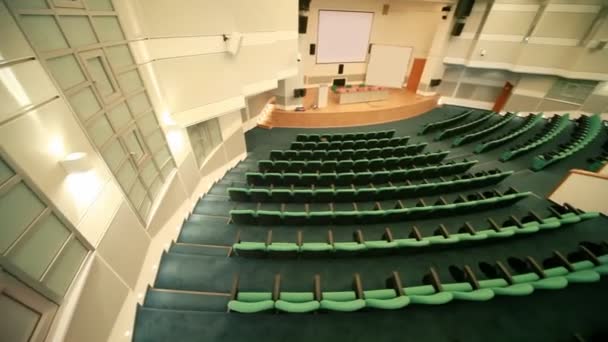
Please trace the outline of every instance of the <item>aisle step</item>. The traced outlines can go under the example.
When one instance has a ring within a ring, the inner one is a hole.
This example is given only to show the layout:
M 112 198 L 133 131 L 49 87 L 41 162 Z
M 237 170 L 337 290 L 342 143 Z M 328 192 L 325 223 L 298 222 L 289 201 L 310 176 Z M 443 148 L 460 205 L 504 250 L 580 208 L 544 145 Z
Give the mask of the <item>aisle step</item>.
M 144 302 L 144 307 L 150 308 L 191 311 L 225 312 L 230 298 L 227 294 L 218 294 L 211 295 L 208 293 L 201 293 L 193 291 L 183 291 L 169 290 L 153 288 L 148 288 Z

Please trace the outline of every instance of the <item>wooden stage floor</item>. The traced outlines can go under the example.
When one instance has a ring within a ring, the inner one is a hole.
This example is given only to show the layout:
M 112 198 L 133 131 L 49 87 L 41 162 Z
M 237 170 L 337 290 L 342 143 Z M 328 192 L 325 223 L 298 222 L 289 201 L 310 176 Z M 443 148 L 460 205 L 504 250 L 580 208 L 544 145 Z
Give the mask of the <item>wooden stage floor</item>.
M 305 128 L 348 127 L 383 123 L 400 120 L 424 113 L 436 107 L 439 96 L 421 96 L 403 89 L 389 89 L 389 96 L 388 100 L 350 104 L 338 104 L 338 96 L 330 90 L 327 107 L 319 109 L 313 109 L 317 96 L 318 88 L 309 88 L 303 102 L 306 111 L 300 112 L 275 109 L 260 126 L 267 128 L 280 127 Z

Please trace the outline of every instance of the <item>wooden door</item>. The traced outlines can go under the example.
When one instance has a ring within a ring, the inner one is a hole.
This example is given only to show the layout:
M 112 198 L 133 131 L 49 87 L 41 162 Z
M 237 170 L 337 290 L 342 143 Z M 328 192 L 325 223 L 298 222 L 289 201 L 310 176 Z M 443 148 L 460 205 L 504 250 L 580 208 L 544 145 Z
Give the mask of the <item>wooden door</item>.
M 418 88 L 424 70 L 426 59 L 416 58 L 414 60 L 410 74 L 408 78 L 406 89 L 412 92 L 416 92 Z
M 509 82 L 505 82 L 505 84 L 503 87 L 501 92 L 497 98 L 495 102 L 494 106 L 492 110 L 495 112 L 500 112 L 503 108 L 511 95 L 513 87 L 515 87 Z

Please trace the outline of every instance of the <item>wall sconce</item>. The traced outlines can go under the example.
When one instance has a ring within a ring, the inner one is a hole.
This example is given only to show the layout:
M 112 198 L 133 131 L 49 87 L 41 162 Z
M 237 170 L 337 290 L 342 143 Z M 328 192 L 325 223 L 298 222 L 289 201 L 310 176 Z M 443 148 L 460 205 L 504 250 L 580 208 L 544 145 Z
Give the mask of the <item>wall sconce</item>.
M 91 166 L 88 160 L 86 153 L 82 152 L 75 152 L 69 154 L 65 156 L 63 160 L 59 161 L 68 174 L 85 172 L 91 169 Z

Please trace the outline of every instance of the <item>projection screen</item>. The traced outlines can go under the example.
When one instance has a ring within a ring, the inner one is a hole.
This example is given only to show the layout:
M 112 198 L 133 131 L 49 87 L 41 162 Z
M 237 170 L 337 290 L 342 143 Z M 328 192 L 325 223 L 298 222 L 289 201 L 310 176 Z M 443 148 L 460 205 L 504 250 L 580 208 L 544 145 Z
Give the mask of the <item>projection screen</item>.
M 317 41 L 317 64 L 330 63 L 342 63 L 365 62 L 369 45 L 374 12 L 362 12 L 321 10 L 319 10 Z

